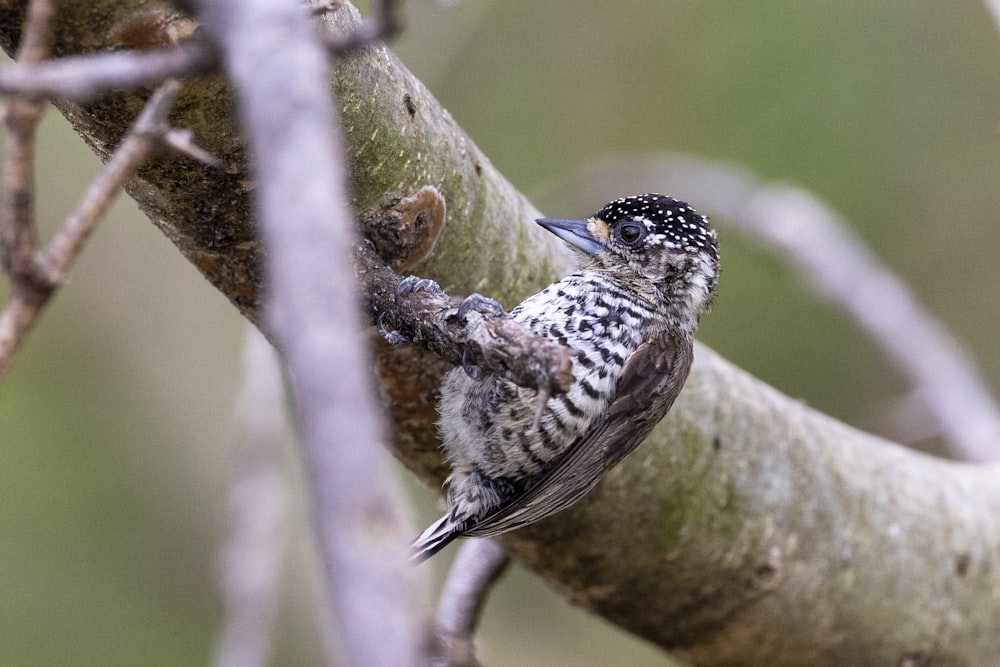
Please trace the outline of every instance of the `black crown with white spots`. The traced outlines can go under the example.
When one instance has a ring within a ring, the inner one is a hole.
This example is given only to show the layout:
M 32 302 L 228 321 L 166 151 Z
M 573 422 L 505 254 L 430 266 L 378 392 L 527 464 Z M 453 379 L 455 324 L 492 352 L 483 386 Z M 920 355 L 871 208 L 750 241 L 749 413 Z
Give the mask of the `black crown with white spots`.
M 679 250 L 695 253 L 701 251 L 707 251 L 715 260 L 719 259 L 716 238 L 708 223 L 707 217 L 699 214 L 687 203 L 666 195 L 655 193 L 649 193 L 621 198 L 610 202 L 593 216 L 611 225 L 625 218 L 646 223 L 649 227 L 650 233 L 663 236 L 665 244 Z

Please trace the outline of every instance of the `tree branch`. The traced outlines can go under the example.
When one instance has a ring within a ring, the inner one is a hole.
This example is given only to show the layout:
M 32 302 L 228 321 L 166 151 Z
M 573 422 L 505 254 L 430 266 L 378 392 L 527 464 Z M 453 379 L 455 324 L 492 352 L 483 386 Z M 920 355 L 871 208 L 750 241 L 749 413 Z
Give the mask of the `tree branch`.
M 439 647 L 436 657 L 448 667 L 477 667 L 479 663 L 475 656 L 474 637 L 489 592 L 510 564 L 510 559 L 502 547 L 491 539 L 470 539 L 463 542 L 452 566 L 442 592 L 436 618 L 435 631 Z
M 206 0 L 199 3 L 201 17 L 222 52 L 223 65 L 238 96 L 239 117 L 251 151 L 253 171 L 259 186 L 254 191 L 255 217 L 267 249 L 267 326 L 287 364 L 292 380 L 304 465 L 310 484 L 314 521 L 325 571 L 326 594 L 338 625 L 343 664 L 355 665 L 417 665 L 423 652 L 417 572 L 408 566 L 406 547 L 414 526 L 403 513 L 406 503 L 379 445 L 384 438 L 357 301 L 350 251 L 357 242 L 354 224 L 347 208 L 347 176 L 341 164 L 342 146 L 332 100 L 326 88 L 330 69 L 318 36 L 299 3 L 275 3 L 269 0 Z
M 37 233 L 35 224 L 34 191 L 35 148 L 37 128 L 43 113 L 42 100 L 26 95 L 17 95 L 5 101 L 3 112 L 5 146 L 3 162 L 3 196 L 0 209 L 0 263 L 17 287 L 28 291 L 39 283 L 43 289 L 46 281 L 40 274 L 36 263 Z M 51 23 L 54 12 L 53 3 L 46 1 L 35 1 L 30 6 L 21 45 L 16 55 L 17 60 L 30 65 L 45 59 L 50 52 L 52 37 Z M 7 339 L 7 335 L 2 335 L 0 341 Z
M 29 58 L 19 56 L 16 64 L 0 68 L 0 93 L 28 95 L 86 102 L 97 98 L 113 89 L 139 88 L 158 85 L 169 78 L 196 76 L 214 72 L 218 65 L 215 49 L 205 40 L 193 37 L 195 25 L 164 8 L 142 8 L 116 26 L 117 46 L 141 49 L 88 54 L 46 61 L 46 56 Z M 375 5 L 375 16 L 372 21 L 347 34 L 327 35 L 324 44 L 331 55 L 347 55 L 378 40 L 391 38 L 398 33 L 400 27 L 395 0 L 379 0 Z M 325 1 L 315 10 L 319 13 L 336 11 L 340 3 Z M 168 31 L 163 28 L 171 23 L 175 24 Z M 149 46 L 167 42 L 170 46 Z M 37 46 L 29 44 L 30 50 L 37 50 Z
M 228 496 L 228 533 L 220 560 L 224 623 L 217 639 L 214 667 L 263 667 L 269 664 L 273 648 L 274 624 L 278 610 L 284 559 L 288 541 L 288 494 L 282 471 L 282 443 L 286 436 L 285 397 L 281 366 L 276 352 L 257 330 L 247 324 L 244 344 L 242 389 L 235 405 L 232 476 Z
M 375 0 L 373 4 L 374 18 L 364 23 L 348 33 L 328 34 L 324 35 L 324 41 L 330 53 L 336 56 L 343 56 L 366 46 L 378 40 L 388 40 L 397 35 L 401 27 L 397 12 L 397 0 Z M 316 9 L 317 13 L 336 12 L 342 5 L 341 0 L 311 0 L 320 6 Z
M 5 193 L 0 226 L 3 230 L 5 265 L 15 286 L 12 297 L 0 316 L 0 383 L 4 379 L 25 336 L 35 324 L 44 308 L 63 281 L 72 264 L 126 180 L 151 154 L 164 144 L 164 139 L 170 132 L 166 117 L 179 89 L 179 82 L 169 81 L 156 91 L 120 146 L 42 252 L 35 252 L 35 224 L 32 203 L 34 195 L 30 174 L 33 168 L 33 144 L 34 126 L 38 118 L 27 119 L 23 114 L 35 115 L 30 109 L 18 112 L 17 128 L 9 127 L 7 135 L 15 146 L 8 154 L 9 161 L 5 161 Z M 12 100 L 10 112 L 20 104 L 20 100 Z
M 190 76 L 210 72 L 217 66 L 214 52 L 206 42 L 195 40 L 173 47 L 164 47 L 141 51 L 120 51 L 76 56 L 36 63 L 19 63 L 0 68 L 0 93 L 16 93 L 84 102 L 92 100 L 114 89 L 137 88 L 157 85 L 168 78 Z

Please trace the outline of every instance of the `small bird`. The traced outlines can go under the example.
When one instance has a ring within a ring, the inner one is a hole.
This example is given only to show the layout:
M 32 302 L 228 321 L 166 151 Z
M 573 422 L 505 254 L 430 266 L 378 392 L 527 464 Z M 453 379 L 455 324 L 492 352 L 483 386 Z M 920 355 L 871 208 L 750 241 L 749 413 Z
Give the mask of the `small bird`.
M 538 334 L 573 348 L 571 389 L 563 395 L 539 398 L 538 392 L 494 376 L 478 378 L 456 366 L 442 382 L 439 425 L 446 456 L 453 469 L 447 481 L 448 512 L 423 532 L 412 545 L 412 558 L 419 562 L 433 555 L 459 536 L 494 536 L 540 520 L 573 504 L 598 483 L 605 473 L 642 442 L 671 407 L 688 375 L 693 355 L 693 337 L 701 315 L 710 306 L 720 267 L 716 236 L 705 218 L 684 202 L 659 194 L 645 194 L 613 200 L 587 220 L 542 218 L 536 222 L 568 243 L 583 258 L 579 270 L 524 300 L 509 316 Z

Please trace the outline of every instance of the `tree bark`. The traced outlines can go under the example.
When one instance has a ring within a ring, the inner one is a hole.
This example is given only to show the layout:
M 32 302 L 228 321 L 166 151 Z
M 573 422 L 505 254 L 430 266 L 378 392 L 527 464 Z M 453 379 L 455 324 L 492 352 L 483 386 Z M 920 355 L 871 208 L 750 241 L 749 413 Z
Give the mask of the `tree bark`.
M 515 557 L 562 589 L 574 602 L 698 665 L 748 665 L 967 665 L 994 664 L 1000 654 L 1000 467 L 964 465 L 933 459 L 847 427 L 783 396 L 699 345 L 692 373 L 675 407 L 644 444 L 578 505 L 552 518 L 502 538 Z M 533 225 L 537 212 L 497 171 L 426 90 L 385 47 L 375 45 L 339 63 L 333 83 L 340 104 L 354 191 L 352 205 L 359 217 L 432 184 L 447 202 L 446 219 L 430 255 L 410 269 L 454 293 L 483 292 L 510 306 L 568 269 L 567 253 Z M 179 250 L 251 320 L 259 324 L 261 247 L 253 232 L 248 194 L 252 190 L 229 91 L 219 76 L 187 82 L 171 123 L 193 129 L 197 142 L 223 160 L 225 168 L 214 170 L 182 158 L 162 157 L 143 169 L 126 189 Z M 373 336 L 377 370 L 395 424 L 395 454 L 427 482 L 439 487 L 445 471 L 438 452 L 433 395 L 446 363 L 415 348 L 389 348 Z M 56 33 L 56 54 L 63 56 L 124 46 L 169 44 L 189 20 L 170 7 L 132 0 L 62 0 Z M 101 156 L 106 158 L 140 108 L 149 91 L 116 91 L 90 103 L 56 102 L 80 135 Z M 9 54 L 16 46 L 24 12 L 24 0 L 0 0 L 0 43 Z M 342 30 L 357 25 L 357 14 L 349 5 L 320 19 L 324 30 Z

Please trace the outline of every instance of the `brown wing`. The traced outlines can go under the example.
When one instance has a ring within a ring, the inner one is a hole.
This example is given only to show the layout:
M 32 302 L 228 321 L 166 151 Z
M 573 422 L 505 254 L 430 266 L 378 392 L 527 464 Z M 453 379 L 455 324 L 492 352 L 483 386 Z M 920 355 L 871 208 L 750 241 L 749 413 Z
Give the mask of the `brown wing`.
M 563 509 L 575 502 L 597 484 L 605 473 L 639 445 L 668 411 L 679 393 L 688 375 L 692 359 L 692 343 L 689 337 L 678 335 L 643 343 L 628 359 L 616 386 L 616 394 L 604 419 L 594 426 L 519 495 L 462 532 L 474 536 L 496 535 L 534 522 Z

